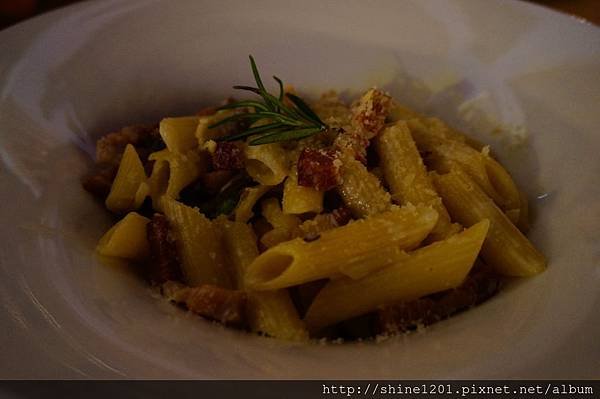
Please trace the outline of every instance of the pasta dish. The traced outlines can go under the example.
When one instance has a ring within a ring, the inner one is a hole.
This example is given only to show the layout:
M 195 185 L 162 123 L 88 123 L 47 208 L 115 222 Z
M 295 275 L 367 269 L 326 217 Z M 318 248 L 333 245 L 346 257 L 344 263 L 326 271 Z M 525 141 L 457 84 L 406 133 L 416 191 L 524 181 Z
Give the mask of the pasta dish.
M 524 235 L 529 227 L 527 199 L 488 148 L 435 118 L 423 115 L 404 106 L 379 89 L 369 89 L 349 106 L 333 92 L 327 92 L 309 105 L 275 76 L 280 91 L 273 95 L 265 89 L 254 61 L 250 56 L 256 87 L 234 86 L 251 94 L 253 99 L 227 102 L 222 106 L 202 109 L 196 115 L 163 118 L 157 126 L 130 126 L 104 136 L 97 142 L 96 167 L 82 185 L 104 202 L 106 208 L 120 219 L 101 239 L 96 249 L 102 256 L 117 257 L 139 264 L 150 283 L 158 288 L 167 299 L 203 317 L 236 328 L 286 340 L 331 339 L 358 339 L 402 333 L 435 322 L 485 301 L 497 292 L 504 278 L 533 276 L 545 270 L 546 260 Z

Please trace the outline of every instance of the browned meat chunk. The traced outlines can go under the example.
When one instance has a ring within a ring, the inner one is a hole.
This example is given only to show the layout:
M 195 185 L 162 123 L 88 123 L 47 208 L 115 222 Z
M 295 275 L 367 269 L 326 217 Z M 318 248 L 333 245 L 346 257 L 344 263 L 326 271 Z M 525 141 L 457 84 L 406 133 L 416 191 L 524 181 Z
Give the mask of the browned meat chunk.
M 342 226 L 346 224 L 351 220 L 352 220 L 352 213 L 350 209 L 344 206 L 334 209 L 331 214 L 334 218 L 336 223 L 338 226 Z
M 150 266 L 150 280 L 156 284 L 161 284 L 167 281 L 181 281 L 182 278 L 180 265 L 178 259 L 175 241 L 170 232 L 168 219 L 163 215 L 157 213 L 152 217 L 151 221 L 147 226 L 147 236 L 151 251 Z
M 385 307 L 379 310 L 376 315 L 376 329 L 379 334 L 392 335 L 412 330 L 421 325 L 429 325 L 449 317 L 456 313 L 481 303 L 495 294 L 499 290 L 500 281 L 498 277 L 486 271 L 478 271 L 467 277 L 462 285 L 455 289 L 439 294 L 409 302 Z
M 339 163 L 335 151 L 322 149 L 304 148 L 300 154 L 297 165 L 298 177 L 298 184 L 301 186 L 312 187 L 321 191 L 325 191 L 335 187 L 338 183 L 339 177 Z
M 118 165 L 125 148 L 127 144 L 131 144 L 135 146 L 143 162 L 152 150 L 152 143 L 153 139 L 160 140 L 157 126 L 139 125 L 135 125 L 122 128 L 119 132 L 110 133 L 98 140 L 96 148 L 96 162 L 99 164 L 105 164 Z
M 247 328 L 246 311 L 247 295 L 243 291 L 231 290 L 207 284 L 197 287 L 186 287 L 176 293 L 173 299 L 177 302 L 186 306 L 188 310 L 198 314 L 208 319 L 217 321 L 227 326 L 244 329 Z
M 242 169 L 244 166 L 243 150 L 236 144 L 231 142 L 218 142 L 212 157 L 212 162 L 214 170 L 235 170 Z
M 359 130 L 363 132 L 364 136 L 368 139 L 375 137 L 384 126 L 386 118 L 392 105 L 391 97 L 379 90 L 375 89 L 369 89 L 360 99 L 356 105 L 352 107 L 352 125 Z
M 103 200 L 108 196 L 113 181 L 116 175 L 122 155 L 127 144 L 131 144 L 135 146 L 137 152 L 145 167 L 147 173 L 151 171 L 153 162 L 147 160 L 148 156 L 151 152 L 157 151 L 163 148 L 164 144 L 160 136 L 157 125 L 149 126 L 136 125 L 123 128 L 120 131 L 111 133 L 98 140 L 96 147 L 96 165 L 92 173 L 82 179 L 82 184 L 84 188 L 95 196 Z
M 384 127 L 386 118 L 392 105 L 391 97 L 379 90 L 375 89 L 371 89 L 364 94 L 352 107 L 351 111 L 352 113 L 351 124 L 339 133 L 334 142 L 334 147 L 343 153 L 347 153 L 364 164 L 367 162 L 367 149 L 371 139 L 377 135 Z
M 103 200 L 108 197 L 112 184 L 117 172 L 117 166 L 111 165 L 96 165 L 93 171 L 82 179 L 82 184 L 85 190 L 94 195 L 94 196 Z

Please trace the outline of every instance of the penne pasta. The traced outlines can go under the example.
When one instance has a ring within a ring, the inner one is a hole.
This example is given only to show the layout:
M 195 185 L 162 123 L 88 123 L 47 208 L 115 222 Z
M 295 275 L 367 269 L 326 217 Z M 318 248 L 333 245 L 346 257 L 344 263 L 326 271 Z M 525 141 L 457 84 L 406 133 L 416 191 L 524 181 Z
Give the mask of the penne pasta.
M 162 119 L 159 125 L 159 132 L 168 150 L 174 153 L 185 153 L 198 147 L 198 142 L 195 135 L 199 118 L 196 116 L 188 116 L 184 117 L 180 117 L 166 118 Z
M 338 186 L 338 191 L 347 207 L 351 210 L 356 217 L 365 217 L 371 215 L 375 215 L 390 209 L 391 205 L 391 197 L 383 188 L 378 178 L 370 173 L 362 163 L 348 155 L 344 154 L 342 158 L 342 163 L 340 167 L 340 177 L 341 181 Z
M 268 248 L 275 246 L 281 242 L 290 240 L 301 235 L 299 227 L 301 222 L 297 216 L 283 213 L 278 200 L 275 198 L 268 198 L 262 201 L 262 214 L 273 229 L 266 233 L 261 238 L 261 242 Z
M 414 251 L 390 266 L 357 280 L 346 278 L 331 281 L 317 294 L 304 319 L 310 331 L 317 331 L 329 325 L 374 311 L 379 307 L 413 299 L 459 286 L 468 274 L 477 257 L 489 227 L 489 222 L 485 220 L 458 234 Z
M 146 227 L 150 220 L 134 212 L 130 212 L 107 232 L 104 235 L 99 242 L 96 251 L 101 255 L 136 261 L 140 261 L 146 259 L 149 255 L 150 251 L 146 233 Z
M 227 271 L 226 256 L 218 234 L 212 222 L 196 210 L 163 195 L 161 199 L 161 207 L 171 226 L 176 242 L 185 281 L 191 286 L 199 286 L 203 284 L 209 284 L 227 288 L 232 286 L 229 275 Z
M 287 291 L 282 289 L 266 292 L 248 291 L 247 316 L 248 322 L 252 331 L 281 339 L 292 340 L 308 340 L 308 333 Z M 249 264 L 258 256 L 258 252 L 255 235 L 251 227 L 244 223 L 226 221 L 223 226 L 223 234 L 226 249 L 236 277 L 236 288 L 242 290 L 246 289 L 243 277 Z
M 281 183 L 288 174 L 288 160 L 285 150 L 277 143 L 256 146 L 245 146 L 246 168 L 247 173 L 257 182 L 264 185 L 275 185 Z
M 160 201 L 161 197 L 165 196 L 173 199 L 177 199 L 181 190 L 194 181 L 206 170 L 206 162 L 194 149 L 185 153 L 172 152 L 166 149 L 150 154 L 149 160 L 154 161 L 152 173 L 149 179 L 149 192 L 155 208 L 160 210 Z
M 239 201 L 234 212 L 234 217 L 235 221 L 247 223 L 254 215 L 252 209 L 256 204 L 260 198 L 270 190 L 273 186 L 259 185 L 258 186 L 245 188 L 242 193 Z
M 323 204 L 324 192 L 311 187 L 300 186 L 298 183 L 296 168 L 293 168 L 290 174 L 284 182 L 282 205 L 283 212 L 287 214 L 299 214 L 311 212 L 318 213 L 323 212 Z
M 460 170 L 454 170 L 448 174 L 435 176 L 434 182 L 452 218 L 466 226 L 470 226 L 484 219 L 488 219 L 491 223 L 488 237 L 483 245 L 482 258 L 500 274 L 511 276 L 531 276 L 542 272 L 546 266 L 546 259 L 531 243 L 473 180 L 465 173 Z
M 360 275 L 361 270 L 369 272 L 385 266 L 402 250 L 415 248 L 429 233 L 437 221 L 437 212 L 430 207 L 422 206 L 405 206 L 363 220 L 359 220 L 344 226 L 323 232 L 315 241 L 307 242 L 299 238 L 279 244 L 263 253 L 250 264 L 246 277 L 246 286 L 259 290 L 269 290 L 282 288 L 337 275 L 346 272 L 355 276 Z
M 233 115 L 234 111 L 226 109 L 224 110 L 220 110 L 211 115 L 206 115 L 198 117 L 198 122 L 195 133 L 197 144 L 201 149 L 209 140 L 214 140 L 228 133 L 227 126 L 223 124 L 219 127 L 211 129 L 210 126 L 217 123 L 226 118 Z
M 437 211 L 439 216 L 438 221 L 431 234 L 434 240 L 445 238 L 457 231 L 451 224 L 449 215 L 435 189 L 408 128 L 405 122 L 398 122 L 387 127 L 380 133 L 375 142 L 383 172 L 384 178 L 389 188 L 393 200 L 399 204 L 409 203 L 430 205 Z
M 511 177 L 501 165 L 490 156 L 488 147 L 484 147 L 480 152 L 464 142 L 448 134 L 448 129 L 444 130 L 433 122 L 428 125 L 418 120 L 409 120 L 408 124 L 412 135 L 420 150 L 428 153 L 428 161 L 431 167 L 439 173 L 448 173 L 452 168 L 461 167 L 496 203 L 500 207 L 504 210 L 516 209 L 520 207 L 520 197 L 519 192 Z
M 262 335 L 290 340 L 373 338 L 382 333 L 405 331 L 417 321 L 432 322 L 487 299 L 497 291 L 500 275 L 531 276 L 545 269 L 546 260 L 521 233 L 529 228 L 527 197 L 519 191 L 507 170 L 491 154 L 490 149 L 435 118 L 431 118 L 400 104 L 382 89 L 370 88 L 352 102 L 345 103 L 333 90 L 310 104 L 274 75 L 279 91 L 268 93 L 252 55 L 249 59 L 256 86 L 233 86 L 257 97 L 203 108 L 193 116 L 163 118 L 158 126 L 131 126 L 112 133 L 98 141 L 96 169 L 82 181 L 85 189 L 105 202 L 107 209 L 125 216 L 101 238 L 96 250 L 102 254 L 147 265 L 149 283 L 159 286 L 162 295 L 203 318 Z M 415 105 L 425 98 L 408 100 Z
M 125 149 L 118 170 L 117 174 L 112 184 L 110 192 L 105 201 L 106 207 L 113 212 L 118 213 L 123 213 L 135 210 L 139 208 L 149 193 L 149 187 L 144 169 L 139 157 L 134 147 L 129 143 Z

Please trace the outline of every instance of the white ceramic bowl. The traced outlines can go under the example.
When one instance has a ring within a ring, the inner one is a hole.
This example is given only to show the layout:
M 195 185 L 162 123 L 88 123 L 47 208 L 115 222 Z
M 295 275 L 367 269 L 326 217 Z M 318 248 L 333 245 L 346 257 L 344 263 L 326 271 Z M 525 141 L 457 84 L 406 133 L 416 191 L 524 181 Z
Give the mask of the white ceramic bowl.
M 599 316 L 600 238 L 600 111 L 600 29 L 577 20 L 527 3 L 500 1 L 300 1 L 218 2 L 134 0 L 86 2 L 42 16 L 0 32 L 0 194 L 1 323 L 3 327 L 0 377 L 60 378 L 513 378 L 600 377 Z M 486 304 L 418 333 L 376 344 L 299 345 L 242 334 L 191 317 L 152 296 L 147 286 L 126 268 L 103 266 L 93 255 L 94 244 L 111 222 L 99 204 L 81 189 L 78 178 L 88 169 L 94 140 L 107 131 L 134 122 L 154 121 L 163 116 L 185 114 L 232 95 L 231 84 L 252 82 L 246 55 L 254 54 L 265 77 L 275 73 L 308 95 L 327 88 L 349 89 L 349 93 L 378 84 L 415 108 L 435 114 L 495 145 L 496 151 L 531 198 L 536 217 L 531 239 L 550 259 L 548 271 L 537 277 L 516 282 Z M 525 145 L 511 146 L 526 130 L 529 138 Z M 502 134 L 489 134 L 500 125 Z

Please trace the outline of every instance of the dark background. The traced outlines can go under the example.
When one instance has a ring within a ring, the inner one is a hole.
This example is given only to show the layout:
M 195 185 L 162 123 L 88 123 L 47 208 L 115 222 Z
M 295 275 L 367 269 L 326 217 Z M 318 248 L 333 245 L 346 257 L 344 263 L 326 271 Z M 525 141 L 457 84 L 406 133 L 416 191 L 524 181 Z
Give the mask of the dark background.
M 80 1 L 81 0 L 0 0 L 0 30 L 31 17 L 44 12 Z M 531 0 L 531 2 L 552 8 L 587 20 L 597 25 L 600 25 L 600 0 Z

